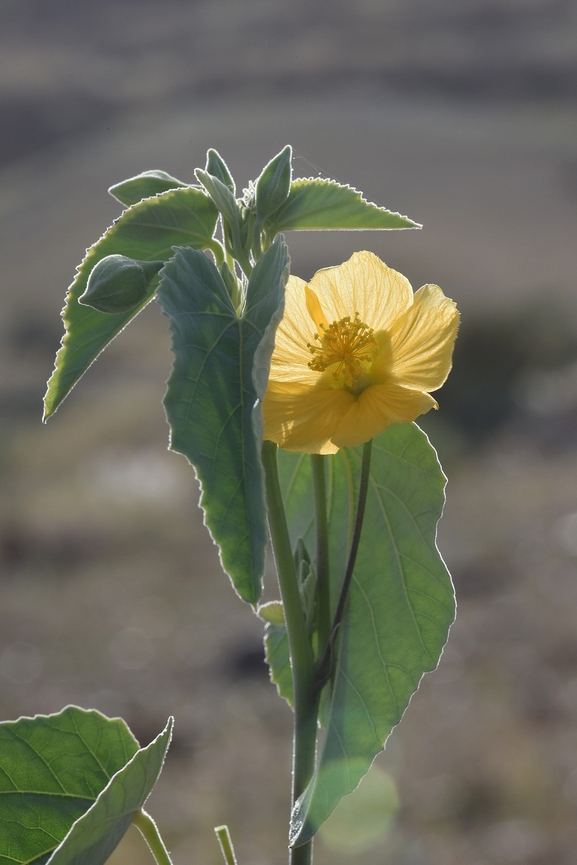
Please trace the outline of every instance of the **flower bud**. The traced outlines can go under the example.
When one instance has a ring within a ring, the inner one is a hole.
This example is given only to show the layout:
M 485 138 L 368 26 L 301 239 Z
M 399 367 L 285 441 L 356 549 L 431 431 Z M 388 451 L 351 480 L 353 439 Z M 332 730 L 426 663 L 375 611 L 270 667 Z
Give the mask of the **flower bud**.
M 292 170 L 291 168 L 292 148 L 288 145 L 266 165 L 256 183 L 256 209 L 257 219 L 262 222 L 275 212 L 287 200 L 290 190 Z
M 122 255 L 110 255 L 100 260 L 95 266 L 90 274 L 85 292 L 79 299 L 79 303 L 89 306 L 98 311 L 112 314 L 127 312 L 145 301 L 149 293 L 150 284 L 165 262 L 161 261 L 137 261 Z

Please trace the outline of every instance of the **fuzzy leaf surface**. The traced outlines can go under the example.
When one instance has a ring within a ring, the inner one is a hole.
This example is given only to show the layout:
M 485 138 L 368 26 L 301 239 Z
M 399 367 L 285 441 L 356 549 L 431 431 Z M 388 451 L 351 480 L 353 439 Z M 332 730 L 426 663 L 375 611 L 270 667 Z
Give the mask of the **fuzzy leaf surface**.
M 210 241 L 215 229 L 218 213 L 213 203 L 202 190 L 187 187 L 171 190 L 153 198 L 145 199 L 124 211 L 97 243 L 90 247 L 68 291 L 62 316 L 65 324 L 65 332 L 45 398 L 45 420 L 54 412 L 76 383 L 104 348 L 152 298 L 158 282 L 158 277 L 151 282 L 148 295 L 139 306 L 126 312 L 111 314 L 100 312 L 78 303 L 78 299 L 84 292 L 91 272 L 97 262 L 109 255 L 118 254 L 141 261 L 168 260 L 173 254 L 173 246 L 189 246 L 196 249 L 205 248 Z
M 49 859 L 46 865 L 104 865 L 121 840 L 132 822 L 135 813 L 141 809 L 153 788 L 161 772 L 172 735 L 173 722 L 170 718 L 166 727 L 148 746 L 137 751 L 130 760 L 114 775 L 87 812 L 79 818 Z
M 360 192 L 347 185 L 342 185 L 332 180 L 323 179 L 301 178 L 292 182 L 288 197 L 270 219 L 270 231 L 273 233 L 290 230 L 330 229 L 337 230 L 388 229 L 416 228 L 421 226 L 406 217 L 378 206 L 365 200 Z
M 261 434 L 261 400 L 265 389 L 276 327 L 282 315 L 284 288 L 288 271 L 288 254 L 284 241 L 279 237 L 257 263 L 248 282 L 245 305 L 241 315 L 237 314 L 218 270 L 206 256 L 191 249 L 179 249 L 163 270 L 157 294 L 163 311 L 169 318 L 175 359 L 165 399 L 165 407 L 171 430 L 170 449 L 184 454 L 195 468 L 202 487 L 201 505 L 205 513 L 205 521 L 219 550 L 223 568 L 229 575 L 238 594 L 246 601 L 255 604 L 261 595 L 266 532 L 262 466 L 260 460 Z
M 436 527 L 443 508 L 445 479 L 436 454 L 424 433 L 414 424 L 392 425 L 374 441 L 369 489 L 362 536 L 345 613 L 338 638 L 330 701 L 325 709 L 326 735 L 313 780 L 293 810 L 290 843 L 298 846 L 313 836 L 344 795 L 355 789 L 404 712 L 424 673 L 436 667 L 456 610 L 451 579 L 436 546 Z M 335 455 L 326 459 L 330 541 L 331 603 L 334 612 L 350 546 L 357 495 L 362 449 L 343 448 Z M 310 463 L 309 458 L 279 450 L 279 465 L 293 544 L 300 536 L 314 550 L 312 505 L 309 492 Z
M 139 750 L 138 742 L 121 719 L 109 719 L 99 713 L 70 706 L 58 714 L 25 718 L 0 724 L 0 864 L 7 865 L 18 863 L 44 864 L 69 831 L 75 821 L 88 810 L 111 779 Z

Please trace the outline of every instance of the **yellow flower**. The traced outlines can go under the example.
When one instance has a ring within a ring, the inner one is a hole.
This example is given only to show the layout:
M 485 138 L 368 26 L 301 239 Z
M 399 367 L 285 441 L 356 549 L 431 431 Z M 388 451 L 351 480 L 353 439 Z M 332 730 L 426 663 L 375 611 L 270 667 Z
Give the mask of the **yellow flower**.
M 342 446 L 356 446 L 379 434 L 389 425 L 409 422 L 438 405 L 429 392 L 441 387 L 449 373 L 459 317 L 455 304 L 436 285 L 426 285 L 414 294 L 407 278 L 386 266 L 375 254 L 366 251 L 356 253 L 342 265 L 317 271 L 308 285 L 300 279 L 291 275 L 287 285 L 284 317 L 277 331 L 268 387 L 264 399 L 264 437 L 289 450 L 310 453 L 335 453 Z

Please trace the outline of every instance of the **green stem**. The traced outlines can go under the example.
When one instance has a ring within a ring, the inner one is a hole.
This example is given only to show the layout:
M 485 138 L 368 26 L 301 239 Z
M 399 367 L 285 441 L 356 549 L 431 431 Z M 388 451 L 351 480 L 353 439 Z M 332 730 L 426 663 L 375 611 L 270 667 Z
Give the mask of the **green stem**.
M 148 845 L 158 865 L 173 865 L 172 861 L 165 845 L 160 835 L 157 825 L 151 816 L 141 809 L 135 812 L 132 822 L 140 831 Z
M 316 676 L 313 652 L 307 633 L 304 610 L 301 601 L 296 570 L 287 526 L 278 474 L 277 455 L 277 445 L 269 441 L 265 441 L 262 448 L 269 527 L 277 571 L 287 631 L 293 679 L 294 701 L 294 719 L 292 801 L 293 805 L 309 783 L 315 767 L 318 708 L 319 697 L 315 682 Z M 289 865 L 308 865 L 312 860 L 312 840 L 305 845 L 290 850 Z
M 325 683 L 327 678 L 331 673 L 334 643 L 344 614 L 348 593 L 352 579 L 361 536 L 369 484 L 372 443 L 372 438 L 363 447 L 360 484 L 350 552 L 329 639 L 318 667 L 318 674 L 321 685 Z
M 325 458 L 319 454 L 311 454 L 311 464 L 315 502 L 316 536 L 316 554 L 318 627 L 319 641 L 319 655 L 323 654 L 330 635 L 331 627 L 329 564 L 328 521 L 325 474 Z
M 215 832 L 217 836 L 219 843 L 226 865 L 237 865 L 237 862 L 229 831 L 226 825 L 215 827 Z
M 207 248 L 211 250 L 214 255 L 217 268 L 221 268 L 220 267 L 225 259 L 225 251 L 220 242 L 213 238 L 207 244 Z

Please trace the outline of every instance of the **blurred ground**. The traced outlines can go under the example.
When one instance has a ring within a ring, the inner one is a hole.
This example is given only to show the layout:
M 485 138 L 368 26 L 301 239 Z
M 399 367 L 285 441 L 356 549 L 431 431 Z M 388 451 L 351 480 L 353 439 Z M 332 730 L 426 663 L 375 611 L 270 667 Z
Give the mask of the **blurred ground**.
M 166 325 L 154 304 L 109 348 L 46 428 L 40 425 L 40 402 L 60 335 L 59 313 L 65 289 L 82 254 L 120 211 L 105 187 L 147 168 L 162 168 L 189 181 L 210 145 L 221 151 L 241 185 L 288 141 L 294 145 L 296 174 L 331 176 L 362 189 L 367 197 L 424 223 L 423 232 L 289 236 L 294 272 L 305 277 L 365 246 L 420 284 L 437 281 L 465 313 L 453 374 L 440 395 L 441 413 L 423 422 L 440 452 L 451 483 L 438 541 L 457 582 L 459 615 L 438 672 L 428 676 L 366 784 L 350 799 L 346 838 L 334 823 L 316 845 L 319 865 L 493 865 L 572 865 L 577 837 L 577 333 L 575 296 L 577 183 L 577 4 L 571 0 L 348 2 L 228 2 L 89 2 L 5 0 L 0 11 L 0 363 L 0 716 L 57 711 L 69 701 L 124 716 L 144 744 L 162 728 L 168 714 L 176 714 L 175 744 L 150 806 L 174 850 L 175 864 L 220 862 L 211 826 L 228 821 L 242 862 L 271 865 L 284 862 L 291 716 L 270 685 L 262 659 L 260 623 L 233 595 L 202 526 L 193 474 L 182 458 L 166 452 L 167 432 L 160 403 L 171 360 Z M 111 861 L 131 865 L 149 860 L 136 832 L 129 834 Z M 359 812 L 376 814 L 377 824 L 358 836 Z

